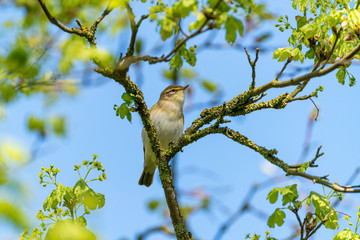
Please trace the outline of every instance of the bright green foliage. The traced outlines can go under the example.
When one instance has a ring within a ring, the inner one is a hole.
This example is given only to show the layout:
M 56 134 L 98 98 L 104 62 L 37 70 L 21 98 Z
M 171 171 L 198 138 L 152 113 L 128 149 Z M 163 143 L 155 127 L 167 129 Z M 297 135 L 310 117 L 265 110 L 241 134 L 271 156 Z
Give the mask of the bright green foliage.
M 116 112 L 116 116 L 120 116 L 121 119 L 125 119 L 123 118 L 127 117 L 128 121 L 131 123 L 132 118 L 130 110 L 133 103 L 133 98 L 130 94 L 126 93 L 125 92 L 122 96 L 122 98 L 124 101 L 124 103 L 119 106 L 118 107 L 115 103 L 114 108 L 114 109 Z
M 36 132 L 42 136 L 43 137 L 49 135 L 52 131 L 55 135 L 60 136 L 64 136 L 66 135 L 66 131 L 65 126 L 66 128 L 66 122 L 65 117 L 61 116 L 54 116 L 46 119 L 42 119 L 34 116 L 30 116 L 28 120 L 28 129 L 31 131 Z
M 232 16 L 228 16 L 225 22 L 226 36 L 226 41 L 231 44 L 235 42 L 236 41 L 237 33 L 241 36 L 243 35 L 244 29 L 243 22 L 240 20 Z
M 316 89 L 313 96 L 316 97 L 318 97 L 318 92 L 323 92 L 324 89 L 323 86 L 320 86 L 317 88 Z
M 207 90 L 211 92 L 213 92 L 217 90 L 218 88 L 218 87 L 215 83 L 205 80 L 201 82 L 203 87 Z
M 300 60 L 301 62 L 301 64 L 304 60 L 304 56 L 299 48 L 292 49 L 291 47 L 287 47 L 285 48 L 278 48 L 274 53 L 273 58 L 278 60 L 280 62 L 287 60 L 289 58 L 296 61 Z
M 321 195 L 315 192 L 310 192 L 309 196 L 302 201 L 298 200 L 298 195 L 296 187 L 296 183 L 294 185 L 283 188 L 275 188 L 270 191 L 267 197 L 271 203 L 275 203 L 278 199 L 279 192 L 283 197 L 283 206 L 287 205 L 286 209 L 295 214 L 299 215 L 299 211 L 302 207 L 306 199 L 306 204 L 314 206 L 316 212 L 307 212 L 302 224 L 306 227 L 307 234 L 308 234 L 315 229 L 317 225 L 323 222 L 326 228 L 333 229 L 338 228 L 338 218 L 337 213 L 334 208 L 330 206 L 330 199 L 334 197 L 342 201 L 343 194 L 332 190 L 326 195 L 324 190 L 324 195 Z M 268 226 L 274 228 L 276 223 L 279 227 L 284 223 L 285 213 L 280 209 L 278 207 L 268 220 Z
M 187 18 L 192 15 L 196 16 L 196 20 L 189 25 L 189 31 L 191 32 L 204 30 L 207 27 L 221 29 L 221 28 L 225 29 L 226 35 L 225 39 L 229 43 L 234 43 L 237 37 L 237 33 L 242 37 L 244 30 L 243 21 L 238 18 L 246 16 L 249 19 L 256 17 L 263 19 L 267 19 L 272 18 L 272 15 L 268 14 L 263 5 L 258 5 L 251 1 L 230 1 L 208 0 L 206 4 L 200 5 L 201 2 L 193 0 L 182 0 L 180 1 L 175 1 L 172 6 L 167 5 L 162 1 L 157 1 L 156 5 L 151 7 L 149 16 L 151 21 L 157 21 L 158 26 L 162 40 L 165 40 L 171 37 L 180 31 L 180 21 Z
M 345 80 L 346 76 L 348 77 L 349 81 L 349 85 L 350 87 L 355 85 L 356 81 L 355 77 L 350 73 L 348 72 L 346 68 L 342 67 L 341 67 L 336 74 L 336 78 L 337 78 L 339 83 L 343 85 L 345 84 Z
M 315 0 L 293 0 L 293 4 L 292 5 L 294 9 L 300 8 L 298 9 L 302 12 L 303 12 L 310 8 L 312 12 L 314 12 L 316 11 L 315 4 Z
M 306 163 L 302 163 L 299 169 L 299 171 L 305 173 L 306 170 L 309 166 L 310 165 L 309 162 L 304 162 Z
M 320 217 L 320 220 L 324 220 L 326 217 L 325 227 L 331 229 L 337 229 L 338 227 L 338 216 L 336 210 L 330 206 L 330 202 L 326 197 L 319 194 L 315 192 L 310 192 L 310 194 L 307 200 L 307 204 L 310 206 L 312 202 L 312 204 L 315 208 L 315 212 L 316 216 Z
M 297 186 L 295 183 L 294 185 L 288 186 L 287 186 L 284 188 L 275 188 L 271 190 L 267 197 L 268 200 L 269 198 L 269 202 L 273 204 L 277 201 L 278 197 L 278 193 L 280 193 L 283 197 L 282 201 L 284 206 L 289 203 L 294 203 L 297 198 L 299 197 L 297 191 Z
M 12 223 L 16 226 L 20 228 L 25 228 L 29 226 L 29 224 L 26 217 L 22 211 L 16 206 L 13 203 L 5 201 L 0 201 L 0 217 L 7 219 L 7 221 L 8 221 Z
M 278 208 L 274 211 L 274 212 L 269 218 L 267 224 L 269 227 L 274 228 L 275 226 L 275 224 L 279 226 L 282 226 L 284 222 L 284 220 L 286 216 L 285 212 L 284 212 Z
M 191 66 L 195 66 L 196 60 L 196 51 L 195 51 L 197 46 L 196 45 L 188 49 L 186 48 L 186 44 L 183 44 L 179 49 L 175 55 L 171 58 L 170 63 L 170 70 L 175 69 L 175 68 L 179 69 L 182 67 L 183 63 L 183 59 Z M 177 45 L 178 44 L 184 39 L 181 39 L 177 41 Z
M 334 238 L 332 239 L 335 240 L 360 240 L 360 236 L 357 234 L 354 235 L 352 231 L 349 229 L 345 229 L 336 234 Z
M 252 237 L 250 234 L 247 234 L 245 237 L 245 239 L 258 240 L 260 239 L 261 235 L 254 234 Z M 268 231 L 265 232 L 265 237 L 262 239 L 267 240 L 277 240 L 277 239 L 270 236 L 270 232 Z
M 337 73 L 336 76 L 338 80 L 339 83 L 343 85 L 345 84 L 345 77 L 346 69 L 342 68 L 340 68 Z
M 40 210 L 36 217 L 41 221 L 41 230 L 38 228 L 34 228 L 31 234 L 25 229 L 20 239 L 32 240 L 33 239 L 43 239 L 42 236 L 46 233 L 45 239 L 69 239 L 96 239 L 95 235 L 86 228 L 87 223 L 84 215 L 90 214 L 91 210 L 99 209 L 103 207 L 105 203 L 105 198 L 103 194 L 97 193 L 87 185 L 92 181 L 103 181 L 106 177 L 105 170 L 102 165 L 102 163 L 96 160 L 98 156 L 94 154 L 92 161 L 83 161 L 81 165 L 75 165 L 73 169 L 79 173 L 79 179 L 73 187 L 64 186 L 62 183 L 58 183 L 57 177 L 60 170 L 51 165 L 48 169 L 43 167 L 39 174 L 40 182 L 44 187 L 50 184 L 54 185 L 56 188 L 52 191 L 43 204 L 43 210 Z M 89 175 L 92 170 L 100 171 L 99 177 L 88 180 Z M 86 167 L 86 172 L 83 178 L 79 170 L 83 167 Z
M 296 26 L 291 25 L 287 15 L 281 16 L 278 20 L 278 24 L 274 25 L 281 31 L 290 30 L 291 34 L 288 41 L 292 47 L 276 49 L 273 57 L 283 61 L 290 57 L 294 60 L 299 60 L 302 62 L 306 59 L 314 59 L 315 64 L 320 61 L 320 64 L 331 63 L 347 54 L 357 46 L 360 42 L 358 30 L 360 26 L 360 8 L 354 8 L 354 1 L 347 0 L 339 1 L 300 0 L 293 0 L 293 9 L 300 9 L 301 15 L 296 17 Z M 344 84 L 346 76 L 349 78 L 349 86 L 355 85 L 355 77 L 345 69 L 352 64 L 350 63 L 345 67 L 341 67 L 338 71 L 336 76 L 340 84 Z M 353 58 L 359 58 L 360 54 L 356 54 Z M 305 57 L 301 52 L 305 52 Z
M 343 230 L 336 234 L 333 240 L 360 240 L 360 236 L 359 236 L 358 232 L 360 225 L 360 207 L 358 207 L 357 218 L 356 224 L 351 223 L 349 220 L 349 216 L 345 216 L 344 219 L 348 222 L 349 226 L 354 230 L 352 232 L 350 228 L 347 228 Z

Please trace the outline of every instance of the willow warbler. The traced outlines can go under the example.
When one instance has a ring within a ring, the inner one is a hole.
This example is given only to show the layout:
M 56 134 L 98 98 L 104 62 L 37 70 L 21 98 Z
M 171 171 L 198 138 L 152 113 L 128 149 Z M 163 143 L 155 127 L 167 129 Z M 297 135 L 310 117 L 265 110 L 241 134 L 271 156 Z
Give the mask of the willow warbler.
M 150 118 L 157 129 L 160 142 L 163 149 L 167 148 L 170 142 L 176 141 L 181 135 L 183 131 L 184 123 L 183 107 L 185 98 L 185 90 L 189 85 L 184 87 L 177 85 L 171 85 L 162 91 L 159 101 L 150 109 Z M 144 127 L 142 133 L 144 156 L 144 168 L 139 181 L 139 185 L 144 185 L 148 187 L 152 184 L 153 179 L 156 168 L 155 155 L 152 150 L 150 141 Z

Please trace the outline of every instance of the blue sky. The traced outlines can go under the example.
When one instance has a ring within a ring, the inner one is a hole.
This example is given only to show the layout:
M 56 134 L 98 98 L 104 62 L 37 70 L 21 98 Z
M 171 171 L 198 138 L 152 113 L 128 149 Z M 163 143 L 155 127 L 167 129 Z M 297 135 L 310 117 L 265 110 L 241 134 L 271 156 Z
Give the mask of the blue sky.
M 87 218 L 89 227 L 103 239 L 134 239 L 137 233 L 164 223 L 162 216 L 147 209 L 146 204 L 151 199 L 164 199 L 158 173 L 150 189 L 136 185 L 142 171 L 143 157 L 141 135 L 142 124 L 138 116 L 134 113 L 132 124 L 115 116 L 113 105 L 121 103 L 121 96 L 124 91 L 120 85 L 95 74 L 96 81 L 105 83 L 98 86 L 84 88 L 74 97 L 62 97 L 52 108 L 45 108 L 42 96 L 22 98 L 7 107 L 7 118 L 0 123 L 0 138 L 5 139 L 10 137 L 30 148 L 36 137 L 27 131 L 25 119 L 31 114 L 46 116 L 53 114 L 62 114 L 66 116 L 68 124 L 67 135 L 64 139 L 51 138 L 43 144 L 35 160 L 11 173 L 25 182 L 29 193 L 28 199 L 18 199 L 31 220 L 38 224 L 35 217 L 43 202 L 52 189 L 50 187 L 44 188 L 38 184 L 38 173 L 41 167 L 53 164 L 62 170 L 58 178 L 65 185 L 73 186 L 78 176 L 73 170 L 73 165 L 90 158 L 92 153 L 96 153 L 106 169 L 108 180 L 90 185 L 96 190 L 106 196 L 106 203 L 103 209 L 95 211 Z M 266 162 L 259 154 L 220 135 L 211 135 L 185 148 L 178 156 L 178 186 L 180 190 L 187 191 L 201 189 L 209 193 L 214 199 L 209 212 L 197 212 L 189 221 L 193 235 L 203 239 L 212 239 L 221 224 L 229 217 L 229 213 L 236 211 L 252 184 L 270 179 L 261 169 Z M 306 159 L 311 159 L 320 144 L 326 154 L 318 160 L 319 167 L 309 171 L 319 176 L 330 174 L 331 181 L 345 183 L 354 170 L 359 166 L 358 152 L 360 133 L 358 125 L 360 118 L 358 103 L 360 103 L 359 86 L 350 87 L 338 84 L 334 73 L 324 77 L 312 80 L 304 92 L 309 94 L 320 85 L 324 85 L 324 90 L 315 101 L 320 109 L 319 120 L 315 123 L 311 138 L 310 153 Z M 255 112 L 245 117 L 231 118 L 230 126 L 243 134 L 259 145 L 277 149 L 279 158 L 289 163 L 297 163 L 302 153 L 309 116 L 314 107 L 311 101 L 290 103 L 285 109 L 278 110 L 272 109 Z M 205 50 L 198 53 L 196 69 L 200 77 L 212 80 L 220 86 L 224 94 L 222 101 L 228 101 L 248 88 L 251 80 L 251 70 L 243 50 Z M 143 64 L 144 82 L 141 87 L 149 107 L 156 103 L 160 92 L 170 83 L 161 77 L 161 71 L 168 68 L 167 64 L 149 65 Z M 222 239 L 243 239 L 248 232 L 262 234 L 269 229 L 266 224 L 267 219 L 261 219 L 251 214 L 244 214 L 229 230 Z M 274 60 L 271 53 L 260 53 L 257 65 L 257 85 L 266 83 L 274 78 L 283 65 Z M 283 47 L 287 46 L 287 32 L 279 33 L 274 26 L 275 21 L 262 26 L 256 33 L 272 32 L 273 36 L 269 42 L 270 46 Z M 251 204 L 269 215 L 280 205 L 272 205 L 265 199 L 271 187 L 258 192 Z M 294 177 L 277 185 L 282 186 L 297 183 L 304 194 L 314 191 L 322 191 L 322 187 L 304 179 Z M 270 10 L 277 14 L 296 15 L 291 7 L 291 1 L 268 1 Z M 274 237 L 281 239 L 290 235 L 292 225 L 296 223 L 294 217 L 287 211 L 287 220 L 281 228 L 270 229 Z M 355 218 L 359 199 L 358 195 L 346 195 L 343 206 L 339 210 L 351 215 Z M 146 47 L 150 48 L 159 38 L 154 36 L 154 24 L 145 23 L 139 36 L 148 41 Z M 181 81 L 182 86 L 189 83 L 194 90 L 193 103 L 201 102 L 212 97 L 202 89 L 198 83 Z M 0 222 L 0 239 L 11 239 L 22 232 Z M 185 129 L 199 116 L 201 108 L 185 113 Z M 315 239 L 330 239 L 335 235 L 335 231 L 321 229 Z M 283 90 L 270 90 L 266 99 L 277 96 Z M 147 239 L 151 240 L 169 239 L 160 234 L 154 234 Z M 191 204 L 195 201 L 187 197 L 181 197 L 179 202 Z M 359 76 L 359 66 L 354 66 L 351 71 L 355 77 Z M 253 44 L 250 37 L 243 42 L 245 47 Z M 10 17 L 4 8 L 0 8 L 1 16 Z M 224 33 L 219 33 L 216 41 L 224 41 Z M 347 227 L 344 220 L 340 220 L 340 229 Z M 99 44 L 110 45 L 103 39 L 99 37 Z M 275 170 L 275 175 L 284 176 L 279 169 Z M 130 70 L 130 78 L 135 75 L 135 70 Z M 125 33 L 120 37 L 128 39 L 129 35 Z M 290 65 L 288 72 L 295 71 Z M 112 42 L 124 41 L 117 39 Z

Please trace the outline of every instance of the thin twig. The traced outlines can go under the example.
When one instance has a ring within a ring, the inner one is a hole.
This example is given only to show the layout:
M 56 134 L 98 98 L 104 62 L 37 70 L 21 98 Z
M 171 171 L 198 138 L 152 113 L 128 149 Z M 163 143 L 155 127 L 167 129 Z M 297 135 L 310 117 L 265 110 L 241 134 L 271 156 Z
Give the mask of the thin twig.
M 296 217 L 300 227 L 300 236 L 301 238 L 299 239 L 303 239 L 304 231 L 304 226 L 302 222 L 301 221 L 300 217 L 298 213 L 298 212 L 297 208 L 295 211 L 295 208 L 292 212 L 294 213 Z
M 318 167 L 318 165 L 315 165 L 316 160 L 320 157 L 324 155 L 324 154 L 322 151 L 320 154 L 320 151 L 322 147 L 323 146 L 319 146 L 319 148 L 318 148 L 314 158 L 312 160 L 307 163 L 309 163 L 309 167 Z M 302 164 L 295 164 L 297 165 L 293 165 L 289 166 L 289 168 L 293 168 L 296 169 L 300 168 Z
M 97 28 L 100 23 L 113 9 L 114 8 L 110 8 L 109 5 L 98 18 L 92 25 L 90 28 L 90 32 L 91 31 L 95 33 L 97 29 Z
M 84 36 L 82 30 L 72 27 L 73 28 L 69 28 L 63 24 L 59 21 L 53 16 L 51 14 L 47 8 L 43 0 L 38 0 L 39 3 L 47 17 L 51 23 L 57 26 L 62 30 L 68 33 L 75 34 L 82 36 Z
M 255 83 L 256 73 L 255 69 L 256 65 L 256 63 L 258 60 L 258 58 L 259 48 L 256 48 L 256 56 L 254 61 L 252 61 L 249 53 L 248 52 L 246 46 L 244 49 L 248 59 L 248 61 L 252 69 L 252 81 L 249 88 L 250 90 L 255 88 Z
M 317 110 L 315 119 L 313 120 L 317 121 L 319 113 L 319 109 L 315 103 L 310 96 L 309 100 L 310 99 L 314 105 L 316 109 Z
M 180 20 L 178 24 L 180 32 L 186 37 L 189 37 L 189 35 L 184 32 L 181 26 L 181 22 Z
M 328 54 L 325 62 L 321 67 L 320 69 L 323 69 L 330 59 L 335 49 L 337 43 L 341 34 L 342 29 L 340 27 L 340 29 L 338 32 L 335 28 L 335 35 L 336 37 L 333 45 L 331 50 Z
M 276 80 L 280 80 L 279 79 L 282 75 L 284 71 L 288 65 L 292 60 L 292 58 L 288 58 L 280 72 L 277 74 L 276 79 Z

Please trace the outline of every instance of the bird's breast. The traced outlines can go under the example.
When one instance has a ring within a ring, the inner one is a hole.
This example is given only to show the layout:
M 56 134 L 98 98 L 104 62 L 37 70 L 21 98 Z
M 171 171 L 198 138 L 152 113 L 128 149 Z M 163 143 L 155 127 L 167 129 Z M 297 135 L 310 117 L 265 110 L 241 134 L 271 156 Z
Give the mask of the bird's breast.
M 183 129 L 184 122 L 183 119 L 182 111 L 175 111 L 168 109 L 168 111 L 155 111 L 151 113 L 151 119 L 153 122 L 156 128 L 159 133 L 159 139 L 163 148 L 167 148 L 168 144 L 173 141 L 176 141 L 182 133 Z

